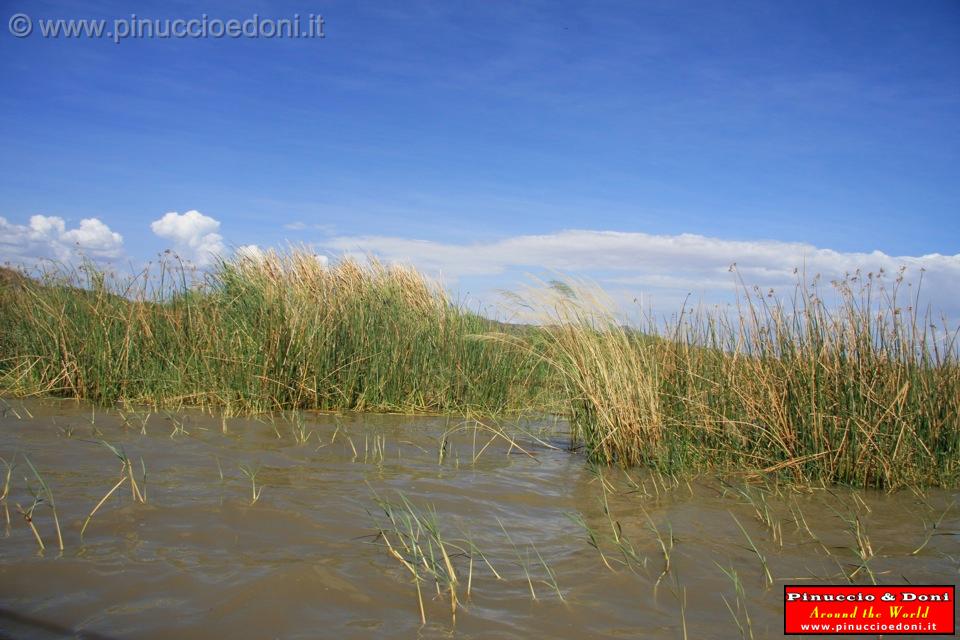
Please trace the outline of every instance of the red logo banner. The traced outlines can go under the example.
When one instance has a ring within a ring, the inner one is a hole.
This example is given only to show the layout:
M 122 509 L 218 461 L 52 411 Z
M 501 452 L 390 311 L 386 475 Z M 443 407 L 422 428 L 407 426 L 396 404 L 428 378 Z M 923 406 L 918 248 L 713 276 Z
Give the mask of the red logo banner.
M 955 631 L 956 589 L 954 585 L 836 586 L 811 585 L 784 585 L 784 634 L 825 635 L 873 634 L 894 635 L 953 635 Z

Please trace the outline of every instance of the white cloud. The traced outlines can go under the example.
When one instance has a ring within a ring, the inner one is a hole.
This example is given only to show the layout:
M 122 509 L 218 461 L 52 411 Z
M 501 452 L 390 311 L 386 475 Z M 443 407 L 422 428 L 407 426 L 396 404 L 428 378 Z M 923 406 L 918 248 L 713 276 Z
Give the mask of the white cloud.
M 122 237 L 117 233 L 111 231 L 107 225 L 95 218 L 81 219 L 80 227 L 66 231 L 62 236 L 62 239 L 82 248 L 87 251 L 105 255 L 116 255 L 122 244 Z
M 235 256 L 242 259 L 246 259 L 255 262 L 263 260 L 266 254 L 258 245 L 253 244 L 239 246 L 235 250 Z
M 216 257 L 226 255 L 226 249 L 222 237 L 219 233 L 220 222 L 195 210 L 191 210 L 183 214 L 168 212 L 161 218 L 151 223 L 151 230 L 158 236 L 172 242 L 174 248 L 179 254 L 200 266 L 209 265 Z
M 295 222 L 284 224 L 283 227 L 285 230 L 298 231 L 313 231 L 321 233 L 325 235 L 330 235 L 334 233 L 335 229 L 334 225 L 330 224 L 307 223 L 300 221 L 295 221 Z
M 54 260 L 70 264 L 82 257 L 98 260 L 109 260 L 119 258 L 123 253 L 123 238 L 97 218 L 86 218 L 81 220 L 78 227 L 68 229 L 64 219 L 56 216 L 33 215 L 27 225 L 14 224 L 0 216 L 0 262 L 31 265 L 43 260 Z
M 746 284 L 779 289 L 784 292 L 796 282 L 795 268 L 812 277 L 817 274 L 828 281 L 859 270 L 863 273 L 884 271 L 893 276 L 902 265 L 909 280 L 917 282 L 922 274 L 924 291 L 935 307 L 956 316 L 960 297 L 960 255 L 891 256 L 879 251 L 867 253 L 838 251 L 806 244 L 768 240 L 760 241 L 728 240 L 692 234 L 666 235 L 604 231 L 569 230 L 546 235 L 516 236 L 493 242 L 469 244 L 451 244 L 385 236 L 357 236 L 331 238 L 323 246 L 343 252 L 369 252 L 386 260 L 412 263 L 429 272 L 442 274 L 448 280 L 466 276 L 484 276 L 501 274 L 513 268 L 543 268 L 567 273 L 591 275 L 604 282 L 637 287 L 637 292 L 656 291 L 669 300 L 689 291 L 709 301 L 728 295 L 736 283 L 728 268 L 734 263 Z

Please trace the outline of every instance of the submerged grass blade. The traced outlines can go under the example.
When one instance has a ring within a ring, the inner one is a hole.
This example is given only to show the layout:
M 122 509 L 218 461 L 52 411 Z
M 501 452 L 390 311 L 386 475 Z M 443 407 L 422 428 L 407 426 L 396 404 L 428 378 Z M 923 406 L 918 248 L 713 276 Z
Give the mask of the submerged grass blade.
M 80 536 L 82 541 L 84 533 L 92 518 L 101 507 L 113 494 L 122 484 L 128 480 L 127 476 L 123 474 L 120 479 L 101 499 L 94 507 L 88 515 L 83 524 L 81 529 Z
M 56 505 L 52 492 L 43 477 L 33 464 L 29 457 L 24 454 L 24 459 L 42 488 L 44 496 L 47 502 L 50 506 L 57 536 L 58 546 L 62 552 L 64 548 L 62 535 L 57 512 Z M 6 488 L 5 486 L 4 498 L 6 494 Z
M 761 564 L 768 587 L 773 585 L 774 581 L 768 565 L 766 557 L 760 552 L 753 540 L 741 523 L 732 512 L 729 512 L 734 521 L 746 539 L 751 549 L 757 557 Z

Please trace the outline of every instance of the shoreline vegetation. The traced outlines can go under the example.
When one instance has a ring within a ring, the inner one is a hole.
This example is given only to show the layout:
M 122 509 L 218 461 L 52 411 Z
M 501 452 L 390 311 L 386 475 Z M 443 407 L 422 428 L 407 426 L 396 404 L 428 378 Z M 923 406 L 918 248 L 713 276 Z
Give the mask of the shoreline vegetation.
M 651 321 L 644 328 L 624 325 L 597 289 L 574 282 L 541 283 L 516 298 L 538 322 L 513 325 L 488 319 L 453 303 L 441 287 L 411 268 L 345 259 L 327 266 L 308 252 L 295 250 L 221 262 L 201 277 L 172 258 L 156 270 L 125 279 L 112 278 L 91 264 L 30 277 L 0 269 L 0 388 L 15 395 L 57 395 L 111 405 L 123 402 L 167 407 L 198 406 L 232 414 L 303 409 L 452 414 L 476 416 L 558 414 L 570 419 L 571 437 L 593 463 L 648 466 L 668 474 L 708 472 L 762 474 L 792 481 L 883 488 L 960 485 L 960 384 L 956 335 L 917 310 L 916 298 L 899 303 L 902 275 L 853 275 L 826 288 L 837 302 L 824 303 L 821 284 L 800 281 L 786 300 L 742 285 L 733 314 L 703 308 L 681 313 L 669 327 Z

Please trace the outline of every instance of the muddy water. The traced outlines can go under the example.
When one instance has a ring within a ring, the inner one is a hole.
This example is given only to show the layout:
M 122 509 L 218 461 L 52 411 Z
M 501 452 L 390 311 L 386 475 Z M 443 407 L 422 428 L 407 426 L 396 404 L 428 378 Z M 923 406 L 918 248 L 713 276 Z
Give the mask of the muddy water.
M 8 499 L 9 527 L 0 508 L 0 635 L 7 637 L 195 638 L 538 637 L 646 637 L 733 638 L 752 631 L 754 638 L 777 637 L 782 629 L 782 583 L 806 581 L 841 584 L 850 576 L 863 583 L 957 583 L 960 566 L 960 508 L 946 509 L 958 494 L 944 491 L 886 494 L 833 490 L 793 491 L 709 479 L 679 483 L 648 475 L 590 471 L 581 457 L 553 446 L 563 443 L 562 425 L 528 424 L 506 426 L 514 442 L 468 425 L 445 437 L 460 421 L 431 417 L 305 415 L 302 419 L 222 419 L 199 413 L 104 412 L 71 402 L 9 400 L 0 404 L 0 456 L 15 463 Z M 467 555 L 453 554 L 460 605 L 453 622 L 448 592 L 438 596 L 433 582 L 422 583 L 427 624 L 421 625 L 413 577 L 375 535 L 387 523 L 375 498 L 401 503 L 401 494 L 417 509 L 434 508 L 442 537 L 465 548 L 468 537 L 493 568 L 475 551 L 472 577 Z M 34 510 L 34 521 L 47 549 L 42 552 L 15 504 L 27 508 L 38 485 L 24 459 L 27 454 L 54 493 L 66 548 L 59 552 L 50 511 L 44 503 Z M 146 469 L 146 504 L 134 500 L 125 482 L 92 518 L 81 541 L 80 529 L 89 512 L 120 478 L 121 462 L 100 440 L 124 448 L 143 486 L 141 460 Z M 253 504 L 249 473 L 255 472 L 259 499 Z M 589 544 L 584 524 L 592 529 L 600 551 Z M 739 577 L 741 594 L 721 568 Z M 740 522 L 756 546 L 755 552 L 736 522 Z M 762 555 L 775 583 L 768 585 Z

